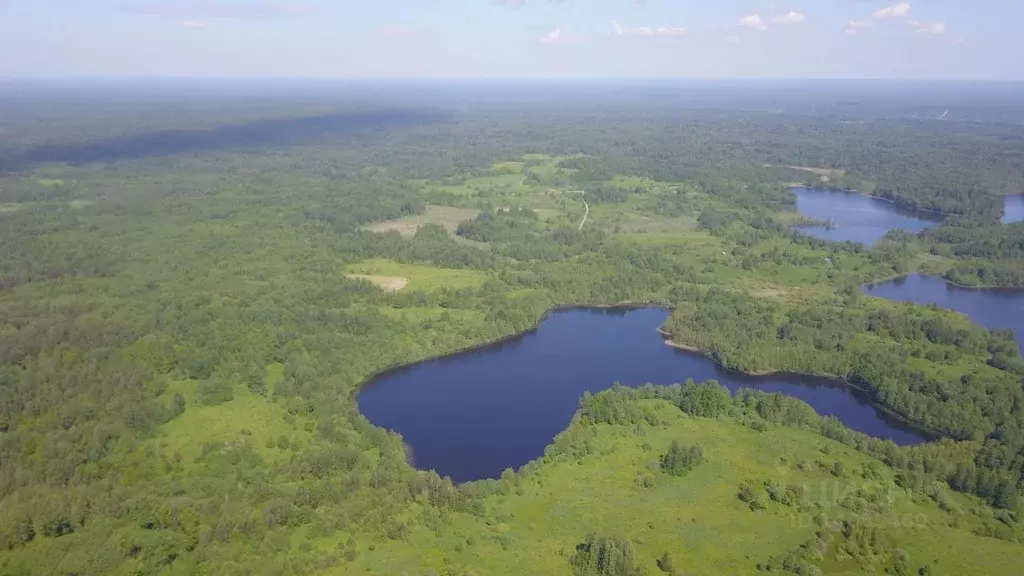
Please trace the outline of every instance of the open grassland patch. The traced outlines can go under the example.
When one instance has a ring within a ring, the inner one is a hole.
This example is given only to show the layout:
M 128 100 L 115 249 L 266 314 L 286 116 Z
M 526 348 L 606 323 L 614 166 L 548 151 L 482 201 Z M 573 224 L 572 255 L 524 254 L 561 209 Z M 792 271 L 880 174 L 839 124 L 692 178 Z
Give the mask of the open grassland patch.
M 399 277 L 359 274 L 349 274 L 348 277 L 354 279 L 361 279 L 369 281 L 386 292 L 396 292 L 401 290 L 406 287 L 408 283 L 408 279 L 403 277 Z
M 818 168 L 812 167 L 790 166 L 787 167 L 796 170 L 808 172 L 819 176 L 821 183 L 827 183 L 834 179 L 844 176 L 847 170 L 841 169 Z
M 387 278 L 394 280 L 401 278 L 407 280 L 406 288 L 412 291 L 431 291 L 443 288 L 476 288 L 482 285 L 488 277 L 484 272 L 465 269 L 459 270 L 442 268 L 433 266 L 405 264 L 386 259 L 369 259 L 347 266 L 346 273 L 351 277 L 364 277 L 368 279 L 375 277 L 380 279 Z
M 384 565 L 397 573 L 440 572 L 453 566 L 471 567 L 474 574 L 571 574 L 568 558 L 589 532 L 626 537 L 632 544 L 638 563 L 650 575 L 661 574 L 655 561 L 668 552 L 678 574 L 759 575 L 757 564 L 796 549 L 813 538 L 820 528 L 812 517 L 821 516 L 837 542 L 839 529 L 826 523 L 857 517 L 908 554 L 913 572 L 927 564 L 934 574 L 1014 575 L 1023 556 L 1018 544 L 973 535 L 970 530 L 983 521 L 971 512 L 977 505 L 972 498 L 949 492 L 946 512 L 926 498 L 913 496 L 898 486 L 893 471 L 865 455 L 812 432 L 774 425 L 760 432 L 733 420 L 693 418 L 664 401 L 646 400 L 641 403 L 661 421 L 661 425 L 582 425 L 576 421 L 553 444 L 585 447 L 545 459 L 535 471 L 502 481 L 503 493 L 488 498 L 480 516 L 452 513 L 450 530 L 437 533 L 424 528 L 415 529 L 406 540 L 375 547 L 350 566 L 354 573 Z M 659 458 L 674 441 L 701 446 L 706 460 L 682 477 L 669 476 L 658 467 Z M 833 545 L 819 561 L 826 575 L 883 574 L 885 559 L 876 559 L 875 572 L 870 561 L 842 557 Z M 853 511 L 848 501 L 860 490 L 883 495 L 885 503 L 875 511 Z M 769 497 L 767 485 L 804 487 L 799 504 L 784 504 Z M 764 508 L 756 512 L 737 496 L 742 483 L 750 483 Z
M 502 162 L 495 162 L 492 167 L 495 171 L 510 172 L 521 173 L 525 163 L 521 161 L 504 161 Z
M 443 206 L 428 205 L 424 214 L 380 222 L 366 226 L 365 229 L 375 232 L 386 232 L 394 230 L 407 237 L 413 236 L 420 226 L 427 224 L 437 224 L 445 228 L 449 233 L 453 233 L 460 222 L 474 218 L 479 212 L 478 210 Z
M 184 396 L 187 404 L 184 413 L 161 427 L 162 435 L 150 441 L 157 443 L 171 459 L 180 454 L 183 465 L 187 466 L 203 455 L 204 448 L 217 443 L 244 445 L 252 448 L 269 463 L 287 462 L 295 451 L 309 443 L 310 434 L 305 428 L 305 419 L 289 414 L 283 402 L 272 402 L 262 396 L 253 395 L 243 384 L 232 387 L 233 399 L 214 405 L 202 405 L 197 402 L 199 381 L 176 381 L 170 385 L 165 395 L 169 398 L 178 392 Z M 267 368 L 267 386 L 272 387 L 274 382 L 282 378 L 282 365 L 276 364 Z
M 635 214 L 627 214 L 618 225 L 621 231 L 629 233 L 670 233 L 697 230 L 697 220 L 695 216 L 687 215 L 670 218 L 664 218 Z

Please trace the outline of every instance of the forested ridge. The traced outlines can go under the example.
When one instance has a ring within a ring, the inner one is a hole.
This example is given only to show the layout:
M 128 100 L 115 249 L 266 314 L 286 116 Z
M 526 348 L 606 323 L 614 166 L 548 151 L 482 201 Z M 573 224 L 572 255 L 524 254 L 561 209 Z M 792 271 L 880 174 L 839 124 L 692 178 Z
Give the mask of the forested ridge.
M 978 546 L 1018 558 L 1024 452 L 1023 362 L 1011 335 L 985 330 L 952 313 L 862 297 L 858 285 L 926 268 L 962 283 L 1019 285 L 1019 225 L 998 225 L 998 194 L 1020 190 L 1019 145 L 998 125 L 867 121 L 852 127 L 838 118 L 742 111 L 613 105 L 545 108 L 512 104 L 321 127 L 313 113 L 344 119 L 351 111 L 314 103 L 264 102 L 224 116 L 196 111 L 170 144 L 136 127 L 138 108 L 103 129 L 107 144 L 55 141 L 52 132 L 99 138 L 88 116 L 53 115 L 46 99 L 18 109 L 50 118 L 37 133 L 6 145 L 0 178 L 0 550 L 0 574 L 101 574 L 516 573 L 526 565 L 561 573 L 602 573 L 599 550 L 614 550 L 620 571 L 701 563 L 678 541 L 653 555 L 635 534 L 545 532 L 548 520 L 531 519 L 529 498 L 552 498 L 568 507 L 575 474 L 605 466 L 630 480 L 623 494 L 645 494 L 721 470 L 722 455 L 683 436 L 664 441 L 643 471 L 594 446 L 636 439 L 689 427 L 676 417 L 709 419 L 740 448 L 751 430 L 766 451 L 781 437 L 805 447 L 834 440 L 851 451 L 815 472 L 831 478 L 837 461 L 877 464 L 880 475 L 948 529 L 962 551 Z M 838 376 L 869 392 L 878 403 L 944 438 L 912 449 L 859 435 L 791 400 L 745 392 L 733 398 L 713 385 L 625 391 L 584 399 L 578 419 L 541 460 L 497 480 L 460 485 L 409 465 L 401 437 L 372 425 L 357 410 L 357 387 L 383 369 L 485 343 L 529 329 L 554 306 L 654 302 L 675 308 L 666 328 L 679 343 L 700 348 L 724 365 L 750 372 L 785 370 Z M 822 242 L 790 228 L 798 220 L 787 184 L 819 177 L 796 166 L 846 170 L 831 185 L 875 183 L 875 192 L 914 206 L 964 215 L 918 236 L 895 232 L 873 247 Z M 737 571 L 787 570 L 855 557 L 859 571 L 902 563 L 895 543 L 853 553 L 864 524 L 802 536 L 826 542 L 821 559 L 794 552 L 798 543 L 774 541 Z M 755 501 L 787 510 L 801 500 L 781 486 L 743 490 L 751 499 L 738 504 L 767 534 L 786 520 L 749 507 Z M 374 276 L 405 276 L 409 286 L 393 292 L 374 285 Z M 937 548 L 916 535 L 901 545 L 931 553 Z M 648 405 L 656 399 L 680 407 L 671 417 Z M 581 230 L 583 189 L 591 214 Z M 529 546 L 542 536 L 551 543 L 539 553 Z M 605 494 L 583 493 L 597 510 Z

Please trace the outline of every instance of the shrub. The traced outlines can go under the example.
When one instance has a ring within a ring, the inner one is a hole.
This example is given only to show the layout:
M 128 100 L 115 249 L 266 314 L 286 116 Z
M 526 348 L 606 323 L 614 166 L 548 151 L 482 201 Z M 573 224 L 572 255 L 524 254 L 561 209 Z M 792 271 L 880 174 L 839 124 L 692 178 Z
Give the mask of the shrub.
M 607 537 L 594 534 L 589 534 L 585 541 L 577 546 L 575 554 L 570 558 L 570 565 L 575 576 L 641 576 L 644 572 L 637 566 L 632 547 L 629 541 L 621 537 Z
M 703 462 L 704 458 L 702 450 L 699 446 L 684 447 L 677 441 L 674 440 L 668 451 L 663 456 L 661 460 L 661 467 L 664 472 L 674 476 L 684 476 L 691 470 Z

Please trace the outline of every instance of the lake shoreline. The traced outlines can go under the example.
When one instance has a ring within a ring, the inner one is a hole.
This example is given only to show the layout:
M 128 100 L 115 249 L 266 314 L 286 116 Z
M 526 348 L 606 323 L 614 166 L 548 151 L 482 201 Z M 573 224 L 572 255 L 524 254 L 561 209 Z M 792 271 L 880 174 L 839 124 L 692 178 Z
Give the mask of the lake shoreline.
M 481 350 L 501 345 L 536 332 L 542 323 L 553 314 L 564 311 L 593 309 L 600 310 L 635 310 L 649 308 L 658 308 L 671 312 L 672 308 L 668 304 L 652 300 L 624 301 L 612 304 L 575 304 L 559 305 L 549 308 L 534 322 L 532 326 L 521 331 L 508 334 L 476 344 L 461 347 L 435 355 L 408 362 L 395 363 L 373 373 L 368 377 L 363 379 L 353 390 L 353 397 L 357 397 L 366 386 L 372 385 L 375 380 L 388 374 L 423 363 L 447 358 L 468 352 Z
M 943 276 L 935 274 L 930 274 L 922 272 L 912 272 L 910 273 L 895 275 L 872 281 L 861 284 L 862 289 L 869 287 L 893 282 L 901 279 L 905 279 L 915 275 L 924 277 L 935 278 L 942 280 L 948 284 L 955 287 L 966 290 L 983 290 L 1014 292 L 1020 292 L 1024 293 L 1024 286 L 975 285 L 965 285 L 957 283 Z
M 825 192 L 837 192 L 842 193 L 855 194 L 863 197 L 875 199 L 887 202 L 901 209 L 916 212 L 923 212 L 937 215 L 944 218 L 960 216 L 960 214 L 910 206 L 906 204 L 896 200 L 868 193 L 854 189 L 822 188 L 817 186 L 809 186 L 802 184 L 791 186 L 790 189 L 797 188 Z

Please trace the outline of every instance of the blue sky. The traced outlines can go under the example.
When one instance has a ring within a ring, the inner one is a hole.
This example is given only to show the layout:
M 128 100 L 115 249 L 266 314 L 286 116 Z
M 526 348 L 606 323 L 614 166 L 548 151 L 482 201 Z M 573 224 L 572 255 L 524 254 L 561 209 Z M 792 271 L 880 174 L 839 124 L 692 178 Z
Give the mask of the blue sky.
M 743 0 L 0 0 L 0 76 L 305 76 L 328 77 L 452 77 L 841 78 L 1024 79 L 1024 1 L 1018 0 L 797 0 L 775 2 Z

